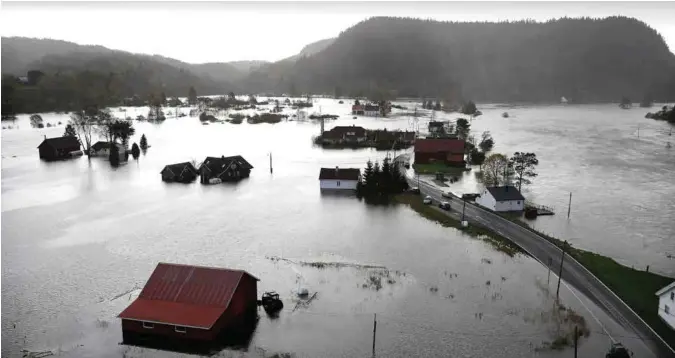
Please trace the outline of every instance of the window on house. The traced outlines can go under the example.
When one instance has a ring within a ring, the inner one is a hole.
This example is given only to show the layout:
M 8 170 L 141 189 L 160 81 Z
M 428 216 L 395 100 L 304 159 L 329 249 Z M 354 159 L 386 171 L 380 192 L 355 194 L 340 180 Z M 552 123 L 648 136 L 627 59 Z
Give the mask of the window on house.
M 520 204 L 520 201 L 517 201 L 517 204 Z
M 143 328 L 148 329 L 152 329 L 154 328 L 154 324 L 152 323 L 146 322 L 142 322 L 142 324 Z
M 666 314 L 670 314 L 670 309 L 668 305 L 665 305 L 664 310 Z
M 675 300 L 675 292 L 671 292 L 670 295 L 671 300 Z
M 337 181 L 337 185 L 339 188 L 340 184 L 340 181 Z
M 186 327 L 180 326 L 175 326 L 175 332 L 180 333 L 186 333 Z

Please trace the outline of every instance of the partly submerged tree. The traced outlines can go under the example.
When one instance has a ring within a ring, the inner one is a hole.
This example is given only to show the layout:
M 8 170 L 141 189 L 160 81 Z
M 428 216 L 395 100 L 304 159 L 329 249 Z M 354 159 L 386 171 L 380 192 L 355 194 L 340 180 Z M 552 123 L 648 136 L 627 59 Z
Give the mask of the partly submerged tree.
M 485 159 L 482 169 L 483 177 L 483 182 L 485 186 L 493 186 L 495 187 L 507 184 L 510 171 L 509 170 L 509 160 L 505 155 L 498 153 L 494 153 Z
M 476 104 L 472 101 L 467 101 L 462 107 L 460 112 L 463 114 L 471 115 L 475 115 L 477 111 L 477 109 Z
M 494 145 L 494 140 L 489 131 L 484 131 L 481 136 L 481 141 L 478 145 L 483 152 L 487 152 L 491 151 Z
M 140 147 L 143 151 L 147 150 L 148 146 L 147 140 L 145 134 L 142 134 L 140 141 Z
M 134 142 L 131 149 L 131 153 L 134 159 L 138 159 L 138 158 L 140 155 L 140 149 L 138 145 Z
M 42 128 L 44 127 L 43 120 L 41 116 L 37 114 L 34 114 L 30 116 L 30 125 L 34 128 Z
M 486 153 L 478 150 L 479 149 L 473 148 L 470 153 L 469 158 L 470 156 L 470 163 L 473 165 L 479 165 L 479 166 L 482 171 L 482 166 L 486 159 Z
M 91 155 L 92 134 L 97 124 L 97 116 L 91 111 L 79 110 L 71 113 L 69 124 L 74 128 L 77 137 L 79 141 L 85 148 L 87 156 Z
M 538 175 L 535 170 L 535 168 L 539 163 L 535 153 L 515 152 L 513 156 L 509 160 L 510 165 L 513 170 L 515 177 L 518 183 L 518 190 L 520 191 L 523 183 L 526 184 L 531 184 L 529 178 L 533 178 Z
M 470 131 L 470 126 L 469 121 L 463 118 L 458 118 L 460 119 L 457 119 L 455 130 L 458 137 L 465 140 L 467 139 Z
M 109 159 L 111 165 L 115 167 L 119 165 L 120 163 L 120 159 L 119 154 L 120 154 L 117 148 L 113 143 L 110 148 L 110 152 Z

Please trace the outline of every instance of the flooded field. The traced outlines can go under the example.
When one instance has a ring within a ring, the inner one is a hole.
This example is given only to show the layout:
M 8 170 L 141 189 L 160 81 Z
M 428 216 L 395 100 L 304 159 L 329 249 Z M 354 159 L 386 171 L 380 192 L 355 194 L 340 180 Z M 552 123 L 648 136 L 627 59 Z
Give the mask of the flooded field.
M 378 320 L 376 354 L 389 357 L 426 356 L 499 356 L 508 351 L 510 356 L 569 357 L 570 349 L 550 350 L 550 343 L 571 327 L 557 325 L 560 316 L 547 289 L 548 271 L 526 255 L 509 256 L 486 243 L 428 221 L 406 207 L 370 207 L 354 198 L 320 195 L 318 183 L 319 167 L 362 167 L 367 159 L 382 159 L 387 153 L 370 150 L 325 150 L 312 146 L 312 137 L 320 132 L 318 122 L 290 121 L 277 124 L 200 124 L 196 117 L 170 118 L 162 124 L 136 123 L 135 143 L 145 133 L 151 146 L 145 155 L 114 170 L 102 157 L 49 163 L 39 161 L 36 148 L 43 138 L 62 135 L 64 127 L 31 129 L 24 115 L 2 133 L 2 356 L 21 356 L 23 348 L 32 351 L 50 350 L 62 356 L 139 357 L 167 356 L 166 352 L 121 345 L 120 321 L 115 317 L 137 294 L 158 261 L 243 268 L 261 279 L 257 291 L 277 290 L 286 306 L 278 319 L 267 318 L 263 310 L 254 335 L 245 351 L 224 350 L 218 356 L 270 356 L 287 353 L 299 357 L 370 356 L 374 313 Z M 641 110 L 621 111 L 609 106 L 504 108 L 488 105 L 473 123 L 475 135 L 488 128 L 496 139 L 496 151 L 534 150 L 540 159 L 540 175 L 527 191 L 538 203 L 559 206 L 566 202 L 570 190 L 575 193 L 571 221 L 560 215 L 536 221 L 535 227 L 571 240 L 574 245 L 601 252 L 633 265 L 650 264 L 662 272 L 675 275 L 674 262 L 665 255 L 675 253 L 671 220 L 675 213 L 673 177 L 675 156 L 660 144 L 668 125 L 643 119 Z M 250 178 L 239 183 L 211 186 L 162 183 L 159 173 L 165 164 L 239 153 L 255 167 Z M 611 337 L 622 340 L 638 356 L 651 356 L 648 347 L 579 294 L 562 285 L 562 303 L 582 317 L 590 335 L 581 339 L 580 356 L 603 356 Z M 410 129 L 414 123 L 406 115 L 383 119 L 351 118 L 348 104 L 320 98 L 313 110 L 342 115 L 339 120 L 326 122 L 327 130 L 335 124 Z M 310 304 L 298 304 L 295 293 L 300 285 L 317 294 Z M 473 173 L 452 190 L 476 190 Z M 44 114 L 46 123 L 67 122 L 67 115 Z M 640 140 L 627 131 L 641 123 Z M 125 114 L 134 117 L 147 111 L 129 108 Z M 273 158 L 274 174 L 269 173 L 270 152 Z M 502 111 L 509 110 L 511 119 L 500 118 Z M 550 287 L 554 287 L 555 275 L 550 276 Z

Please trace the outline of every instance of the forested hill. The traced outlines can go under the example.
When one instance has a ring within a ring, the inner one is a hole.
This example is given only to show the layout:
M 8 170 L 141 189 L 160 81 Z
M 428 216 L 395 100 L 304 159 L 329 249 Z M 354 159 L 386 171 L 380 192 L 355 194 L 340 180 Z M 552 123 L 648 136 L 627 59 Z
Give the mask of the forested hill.
M 378 17 L 366 20 L 345 31 L 330 45 L 314 55 L 299 59 L 293 63 L 286 61 L 270 65 L 253 72 L 240 84 L 249 91 L 312 92 L 353 94 L 391 93 L 403 96 L 435 97 L 454 101 L 468 98 L 478 101 L 508 102 L 515 101 L 548 102 L 558 101 L 562 95 L 577 102 L 618 101 L 623 95 L 638 101 L 645 96 L 675 98 L 675 57 L 657 32 L 638 20 L 622 17 L 599 19 L 562 19 L 545 22 L 458 23 L 399 18 Z

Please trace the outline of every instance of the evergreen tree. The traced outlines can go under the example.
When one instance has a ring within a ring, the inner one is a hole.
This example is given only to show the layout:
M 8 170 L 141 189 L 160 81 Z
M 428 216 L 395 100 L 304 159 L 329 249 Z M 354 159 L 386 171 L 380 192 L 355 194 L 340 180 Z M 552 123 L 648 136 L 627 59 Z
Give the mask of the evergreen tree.
M 117 146 L 113 143 L 112 142 L 110 149 L 110 153 L 109 158 L 111 165 L 115 167 L 119 165 L 120 163 L 119 152 Z
M 363 184 L 364 190 L 363 192 L 364 196 L 370 195 L 375 192 L 376 184 L 374 174 L 374 167 L 372 161 L 368 160 L 366 167 L 364 171 L 363 179 L 364 183 Z
M 140 140 L 140 147 L 143 151 L 147 150 L 148 146 L 147 140 L 145 135 L 143 134 Z
M 197 104 L 197 94 L 195 89 L 192 85 L 189 89 L 188 96 L 188 102 L 190 105 L 194 105 Z
M 376 161 L 373 168 L 373 175 L 374 183 L 372 195 L 377 193 L 381 190 L 380 186 L 382 174 L 380 165 L 378 161 Z
M 131 151 L 131 153 L 134 159 L 138 159 L 138 158 L 140 155 L 140 150 L 139 146 L 135 143 L 133 143 Z
M 75 129 L 71 124 L 67 124 L 65 128 L 65 133 L 64 131 L 63 137 L 77 137 L 77 134 Z
M 392 190 L 392 170 L 389 158 L 385 157 L 382 164 L 379 185 L 380 186 L 379 193 L 381 195 L 388 195 Z

